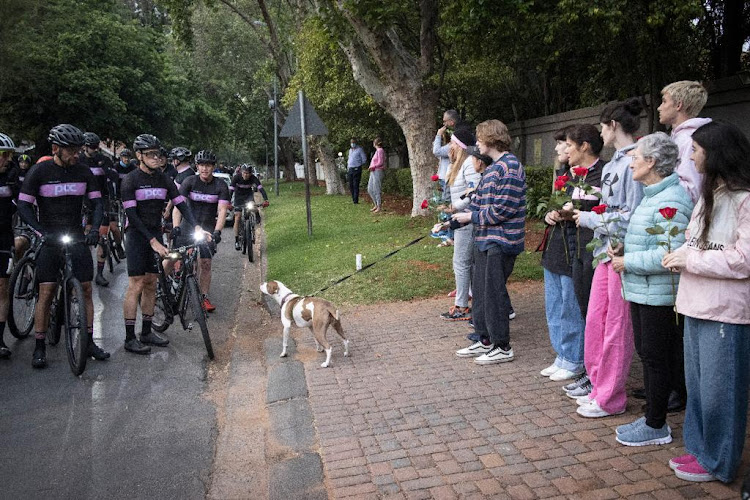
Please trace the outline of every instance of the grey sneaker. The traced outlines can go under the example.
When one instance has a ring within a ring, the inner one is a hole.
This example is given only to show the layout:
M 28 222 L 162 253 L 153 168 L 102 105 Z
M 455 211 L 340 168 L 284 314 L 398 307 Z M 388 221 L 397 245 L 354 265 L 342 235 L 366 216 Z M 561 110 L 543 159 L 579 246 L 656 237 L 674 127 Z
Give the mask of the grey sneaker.
M 576 399 L 590 394 L 593 388 L 591 382 L 586 382 L 585 384 L 566 393 L 567 396 L 573 399 Z
M 657 429 L 648 426 L 644 420 L 631 427 L 624 432 L 616 435 L 616 440 L 620 443 L 627 446 L 639 446 L 669 444 L 672 441 L 671 430 L 669 426 L 665 423 L 661 428 Z
M 474 362 L 482 365 L 499 363 L 512 361 L 514 358 L 514 354 L 512 348 L 504 350 L 498 346 L 495 346 L 485 354 L 483 354 L 475 359 Z
M 485 345 L 480 341 L 465 348 L 456 351 L 456 355 L 459 357 L 475 357 L 480 356 L 488 352 L 492 349 L 493 345 Z
M 615 431 L 617 435 L 628 432 L 632 428 L 638 426 L 643 422 L 644 424 L 647 417 L 643 416 L 633 422 L 626 424 L 621 425 L 616 428 Z
M 580 387 L 586 384 L 590 384 L 589 376 L 585 373 L 584 373 L 572 382 L 563 386 L 563 390 L 567 392 L 571 391 Z

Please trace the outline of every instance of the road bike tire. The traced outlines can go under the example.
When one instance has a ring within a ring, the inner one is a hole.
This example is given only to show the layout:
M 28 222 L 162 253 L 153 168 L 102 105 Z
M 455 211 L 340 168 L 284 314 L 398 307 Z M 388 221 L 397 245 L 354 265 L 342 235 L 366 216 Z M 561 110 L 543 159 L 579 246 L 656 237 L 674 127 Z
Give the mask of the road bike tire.
M 159 333 L 162 333 L 167 330 L 173 321 L 173 315 L 170 310 L 168 303 L 169 298 L 165 294 L 170 292 L 164 290 L 163 281 L 167 282 L 161 278 L 157 282 L 157 287 L 155 301 L 154 313 L 152 319 L 152 329 Z
M 107 239 L 109 251 L 110 255 L 114 258 L 115 264 L 119 264 L 121 261 L 116 250 L 116 247 L 114 239 L 114 238 L 111 231 L 110 233 L 109 231 Z
M 85 369 L 88 355 L 88 348 L 89 336 L 83 288 L 78 280 L 74 278 L 70 278 L 65 282 L 66 290 L 63 296 L 64 302 L 65 317 L 63 326 L 66 338 L 66 349 L 71 370 L 77 376 L 82 374 Z
M 254 236 L 254 224 L 251 219 L 245 222 L 245 240 L 247 248 L 247 254 L 249 262 L 254 262 L 254 248 L 253 244 Z M 254 217 L 254 214 L 251 214 L 251 217 Z
M 102 247 L 104 254 L 105 260 L 107 264 L 110 274 L 113 274 L 114 270 L 114 265 L 113 261 L 112 250 L 109 245 L 109 243 L 106 239 Z
M 245 224 L 242 220 L 239 226 L 239 236 L 241 243 L 242 250 L 242 254 L 245 255 L 247 252 L 247 242 L 245 238 Z
M 194 321 L 199 325 L 209 359 L 214 360 L 214 355 L 211 339 L 209 333 L 207 323 L 206 312 L 203 308 L 203 305 L 201 299 L 201 295 L 196 278 L 193 276 L 188 279 L 186 284 L 188 296 L 187 298 L 190 302 L 194 317 Z
M 49 345 L 57 345 L 61 337 L 62 328 L 64 321 L 64 308 L 60 306 L 60 301 L 56 295 L 51 302 L 50 311 L 50 318 L 47 335 L 47 340 Z
M 35 282 L 35 262 L 32 256 L 26 256 L 21 259 L 15 267 L 11 276 L 9 284 L 9 303 L 7 321 L 10 332 L 14 337 L 19 339 L 27 337 L 33 328 L 35 310 L 38 299 L 38 288 Z

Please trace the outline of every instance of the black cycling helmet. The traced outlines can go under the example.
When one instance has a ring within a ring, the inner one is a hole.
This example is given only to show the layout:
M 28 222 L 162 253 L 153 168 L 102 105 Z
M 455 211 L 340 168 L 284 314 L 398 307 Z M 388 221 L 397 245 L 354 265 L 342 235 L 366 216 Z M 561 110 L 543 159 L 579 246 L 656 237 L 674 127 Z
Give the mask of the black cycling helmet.
M 162 146 L 160 149 L 161 156 L 165 158 L 168 157 L 168 153 L 169 154 L 166 148 Z
M 208 150 L 200 150 L 195 157 L 195 164 L 204 163 L 209 163 L 215 165 L 217 161 L 216 156 L 212 151 Z
M 15 151 L 15 145 L 12 139 L 7 135 L 3 133 L 0 133 L 0 151 Z
M 245 163 L 241 165 L 240 170 L 243 171 L 248 171 L 252 173 L 252 167 L 248 164 Z
M 176 147 L 171 150 L 170 155 L 172 159 L 177 159 L 181 162 L 186 161 L 192 154 L 190 150 L 184 147 Z
M 26 154 L 21 154 L 18 158 L 18 163 L 25 162 L 29 163 L 30 166 L 32 162 L 30 156 Z
M 142 134 L 137 136 L 133 144 L 133 148 L 135 151 L 139 151 L 155 149 L 161 149 L 161 144 L 158 138 L 153 135 L 149 134 Z
M 125 157 L 132 158 L 133 156 L 132 151 L 126 148 L 120 152 L 119 157 Z
M 70 124 L 61 124 L 52 128 L 49 133 L 48 140 L 51 144 L 55 144 L 64 147 L 79 147 L 84 145 L 84 136 L 80 129 Z
M 98 148 L 101 141 L 98 135 L 92 132 L 85 132 L 84 135 L 84 142 L 85 146 L 92 148 Z

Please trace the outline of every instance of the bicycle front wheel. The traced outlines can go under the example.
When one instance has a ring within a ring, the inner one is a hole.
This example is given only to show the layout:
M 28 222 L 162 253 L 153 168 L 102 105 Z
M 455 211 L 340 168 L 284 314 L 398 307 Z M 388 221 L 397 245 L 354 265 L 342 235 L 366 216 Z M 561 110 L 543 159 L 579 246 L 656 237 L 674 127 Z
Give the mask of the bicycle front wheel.
M 64 327 L 66 339 L 66 348 L 71 369 L 75 376 L 80 375 L 85 369 L 87 358 L 89 336 L 83 289 L 79 281 L 74 278 L 70 278 L 65 283 L 64 305 L 65 313 Z
M 169 288 L 170 286 L 169 281 L 164 279 L 160 276 L 157 282 L 157 286 L 154 311 L 152 322 L 152 328 L 159 333 L 166 331 L 173 321 L 173 317 L 172 310 L 169 304 L 170 300 L 168 294 L 170 293 Z
M 10 279 L 10 286 L 9 303 L 7 323 L 10 331 L 13 336 L 20 339 L 27 337 L 33 327 L 35 310 L 38 297 L 38 290 L 35 281 L 35 262 L 31 256 L 26 256 L 17 264 Z
M 186 282 L 189 304 L 194 317 L 194 321 L 199 325 L 209 359 L 214 359 L 214 354 L 211 341 L 208 330 L 206 312 L 203 308 L 202 299 L 201 301 L 202 296 L 200 292 L 196 278 L 193 276 Z
M 247 250 L 247 254 L 249 262 L 254 262 L 254 250 L 253 248 L 255 223 L 251 220 L 245 221 L 245 239 Z M 249 216 L 254 218 L 254 213 Z

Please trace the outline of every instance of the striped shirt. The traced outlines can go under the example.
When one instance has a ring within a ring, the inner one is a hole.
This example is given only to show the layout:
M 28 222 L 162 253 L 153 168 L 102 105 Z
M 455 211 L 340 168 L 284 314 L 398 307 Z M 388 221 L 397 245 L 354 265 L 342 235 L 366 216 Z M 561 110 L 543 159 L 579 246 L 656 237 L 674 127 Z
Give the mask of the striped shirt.
M 519 255 L 524 249 L 526 205 L 526 176 L 522 165 L 513 154 L 506 152 L 485 170 L 469 209 L 472 211 L 472 220 L 475 230 L 475 244 L 480 251 L 487 251 L 493 246 L 500 246 L 503 252 L 512 255 Z

